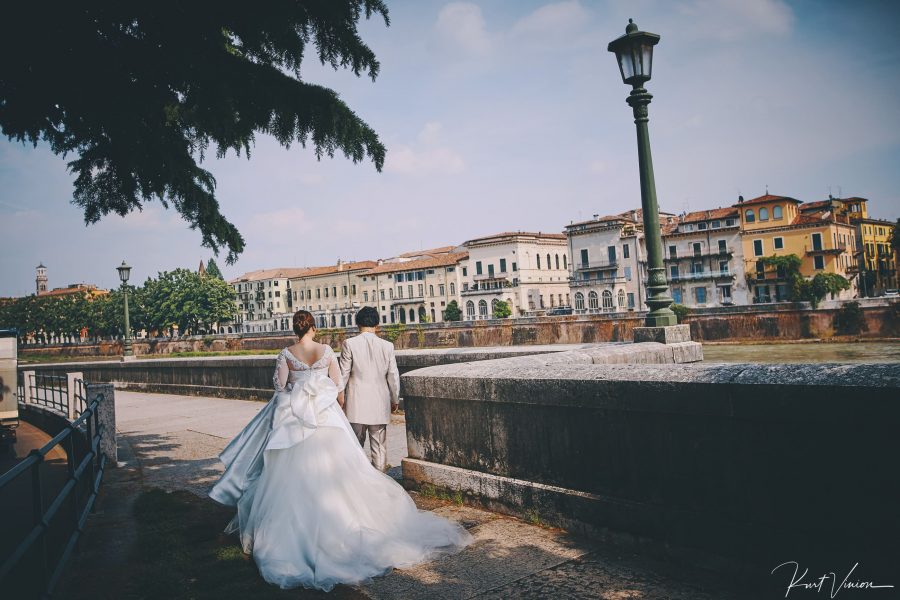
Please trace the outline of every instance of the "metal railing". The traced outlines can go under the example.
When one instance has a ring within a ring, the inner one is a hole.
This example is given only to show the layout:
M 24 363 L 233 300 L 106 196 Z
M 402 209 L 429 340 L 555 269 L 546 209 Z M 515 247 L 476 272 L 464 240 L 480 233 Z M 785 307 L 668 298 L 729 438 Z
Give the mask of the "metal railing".
M 67 377 L 59 375 L 53 375 L 42 373 L 35 373 L 30 376 L 30 384 L 31 396 L 28 400 L 28 402 L 46 407 L 60 412 L 66 415 L 69 415 L 69 394 Z
M 89 404 L 81 397 L 84 408 L 81 415 L 39 449 L 32 450 L 28 456 L 0 476 L 0 493 L 15 493 L 13 497 L 20 500 L 30 493 L 30 523 L 21 523 L 21 537 L 6 540 L 19 543 L 1 558 L 0 567 L 0 590 L 22 592 L 15 597 L 51 597 L 66 564 L 76 547 L 88 516 L 93 508 L 106 465 L 106 456 L 101 454 L 99 447 L 106 428 L 100 423 L 98 409 L 103 396 L 98 394 Z M 27 519 L 29 510 L 25 509 L 6 518 Z M 54 497 L 50 484 L 55 478 L 61 489 Z M 65 454 L 65 467 L 55 451 L 58 446 Z

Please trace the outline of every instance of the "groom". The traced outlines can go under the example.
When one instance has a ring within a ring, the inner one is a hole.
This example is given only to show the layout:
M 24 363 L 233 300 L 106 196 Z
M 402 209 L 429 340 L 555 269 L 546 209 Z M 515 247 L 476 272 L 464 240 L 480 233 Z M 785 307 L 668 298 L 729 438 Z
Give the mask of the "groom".
M 339 359 L 342 382 L 345 389 L 345 413 L 363 448 L 368 433 L 373 466 L 383 472 L 386 465 L 386 435 L 391 411 L 397 409 L 398 405 L 400 380 L 392 343 L 377 337 L 376 330 L 379 323 L 379 316 L 375 307 L 365 306 L 356 313 L 356 321 L 360 334 L 343 342 Z

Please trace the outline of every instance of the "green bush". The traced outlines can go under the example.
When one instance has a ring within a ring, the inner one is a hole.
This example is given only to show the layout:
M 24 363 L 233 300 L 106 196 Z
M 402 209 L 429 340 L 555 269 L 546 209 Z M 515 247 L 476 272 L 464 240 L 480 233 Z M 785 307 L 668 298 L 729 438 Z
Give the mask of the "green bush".
M 679 324 L 681 323 L 690 315 L 691 311 L 687 306 L 680 304 L 673 304 L 671 308 L 675 314 Z
M 835 314 L 833 320 L 834 329 L 840 334 L 847 335 L 854 335 L 868 330 L 862 308 L 858 302 L 848 302 L 841 307 Z

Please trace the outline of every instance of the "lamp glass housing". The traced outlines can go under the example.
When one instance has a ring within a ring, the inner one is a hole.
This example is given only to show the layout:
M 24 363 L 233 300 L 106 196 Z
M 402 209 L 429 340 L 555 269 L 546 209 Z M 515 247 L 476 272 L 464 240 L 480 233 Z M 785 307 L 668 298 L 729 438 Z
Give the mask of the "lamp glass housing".
M 127 282 L 130 276 L 131 267 L 127 265 L 124 259 L 122 263 L 117 269 L 120 279 L 123 284 Z
M 621 75 L 624 83 L 635 86 L 640 86 L 651 78 L 652 72 L 653 47 L 659 42 L 660 36 L 652 33 L 638 31 L 636 25 L 630 22 L 626 30 L 626 34 L 616 39 L 608 45 L 608 51 L 615 53 L 619 66 Z

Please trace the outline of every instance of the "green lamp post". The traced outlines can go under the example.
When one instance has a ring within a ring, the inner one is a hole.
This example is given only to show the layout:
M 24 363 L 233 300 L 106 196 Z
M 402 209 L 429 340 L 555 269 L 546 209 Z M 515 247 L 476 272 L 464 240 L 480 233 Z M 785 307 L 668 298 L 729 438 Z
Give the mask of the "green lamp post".
M 636 126 L 644 233 L 647 252 L 648 276 L 648 297 L 646 301 L 650 309 L 645 322 L 646 327 L 663 327 L 677 324 L 677 319 L 671 308 L 673 301 L 669 295 L 662 255 L 662 244 L 648 128 L 648 106 L 652 97 L 642 85 L 651 78 L 653 49 L 660 39 L 660 35 L 639 31 L 635 23 L 629 18 L 626 34 L 609 43 L 607 50 L 616 54 L 623 81 L 633 87 L 626 101 L 632 107 Z
M 131 338 L 129 314 L 127 281 L 129 279 L 131 267 L 123 260 L 122 264 L 117 269 L 122 284 L 122 288 L 124 299 L 124 317 L 125 321 L 124 332 L 124 346 L 123 355 L 126 360 L 133 357 L 132 342 Z

